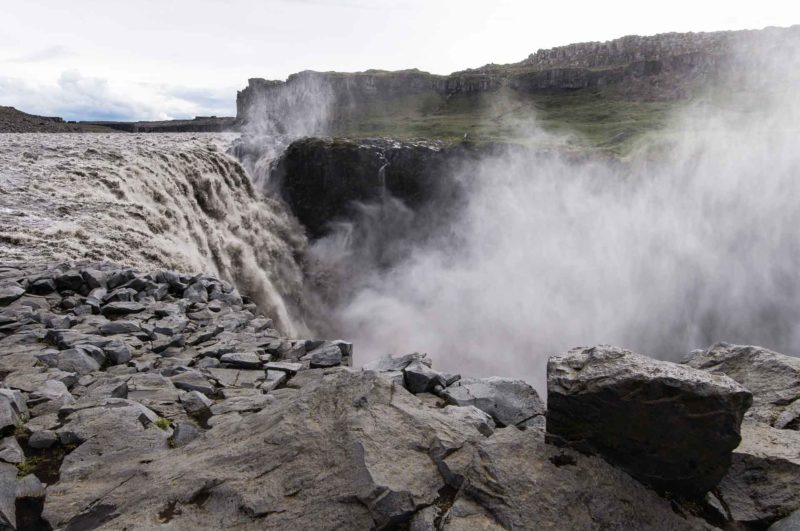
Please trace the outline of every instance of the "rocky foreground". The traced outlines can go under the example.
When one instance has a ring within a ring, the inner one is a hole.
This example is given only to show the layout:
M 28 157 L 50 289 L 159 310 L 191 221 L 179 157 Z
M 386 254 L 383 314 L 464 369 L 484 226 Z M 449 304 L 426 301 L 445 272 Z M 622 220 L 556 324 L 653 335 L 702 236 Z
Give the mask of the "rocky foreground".
M 360 369 L 351 368 L 352 345 L 347 342 L 283 338 L 253 304 L 229 284 L 213 277 L 162 271 L 146 273 L 105 263 L 65 263 L 46 266 L 0 265 L 0 527 L 24 529 L 285 529 L 767 529 L 796 529 L 800 499 L 800 360 L 764 349 L 721 344 L 691 354 L 683 364 L 660 362 L 614 347 L 581 348 L 551 359 L 548 368 L 548 412 L 534 389 L 523 381 L 504 378 L 470 379 L 435 371 L 425 354 L 381 359 Z

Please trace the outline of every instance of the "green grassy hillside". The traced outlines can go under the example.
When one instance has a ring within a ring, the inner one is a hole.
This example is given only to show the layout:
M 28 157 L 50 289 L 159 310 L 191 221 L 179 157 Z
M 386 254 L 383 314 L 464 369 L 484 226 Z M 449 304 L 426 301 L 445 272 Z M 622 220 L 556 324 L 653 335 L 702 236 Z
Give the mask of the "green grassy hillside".
M 596 149 L 622 155 L 645 132 L 657 130 L 664 125 L 668 112 L 677 104 L 663 101 L 654 102 L 630 100 L 612 91 L 598 91 L 585 89 L 568 92 L 527 94 L 523 95 L 509 90 L 445 96 L 434 91 L 385 100 L 376 99 L 358 102 L 353 106 L 338 108 L 335 113 L 333 135 L 363 137 L 385 136 L 406 139 L 422 138 L 449 141 L 461 141 L 465 135 L 474 142 L 495 142 L 542 143 L 541 135 L 535 134 L 542 129 L 567 136 L 567 142 L 575 147 Z

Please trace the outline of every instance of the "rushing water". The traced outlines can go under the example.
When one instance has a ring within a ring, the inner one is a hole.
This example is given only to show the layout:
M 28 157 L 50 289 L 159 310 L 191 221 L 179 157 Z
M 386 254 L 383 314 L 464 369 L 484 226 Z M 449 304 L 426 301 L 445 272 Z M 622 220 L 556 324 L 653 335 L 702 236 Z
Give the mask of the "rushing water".
M 118 134 L 0 134 L 0 255 L 5 261 L 108 260 L 141 268 L 170 268 L 187 272 L 211 272 L 234 283 L 272 317 L 287 334 L 306 332 L 300 312 L 303 277 L 297 259 L 307 245 L 303 232 L 281 204 L 256 192 L 240 163 L 226 153 L 234 136 L 207 134 L 166 134 L 138 135 Z

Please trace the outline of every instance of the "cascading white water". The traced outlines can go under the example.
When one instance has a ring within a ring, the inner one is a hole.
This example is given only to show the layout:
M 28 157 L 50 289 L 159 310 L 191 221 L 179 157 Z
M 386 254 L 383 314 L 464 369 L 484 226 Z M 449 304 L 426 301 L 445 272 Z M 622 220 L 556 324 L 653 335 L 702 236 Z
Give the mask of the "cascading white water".
M 0 256 L 6 261 L 107 260 L 144 269 L 169 268 L 191 273 L 210 272 L 234 283 L 243 293 L 248 295 L 289 335 L 306 333 L 300 310 L 303 276 L 296 260 L 307 244 L 302 230 L 279 202 L 256 193 L 242 166 L 225 152 L 234 137 L 208 134 L 173 134 L 137 135 L 119 134 L 0 134 Z

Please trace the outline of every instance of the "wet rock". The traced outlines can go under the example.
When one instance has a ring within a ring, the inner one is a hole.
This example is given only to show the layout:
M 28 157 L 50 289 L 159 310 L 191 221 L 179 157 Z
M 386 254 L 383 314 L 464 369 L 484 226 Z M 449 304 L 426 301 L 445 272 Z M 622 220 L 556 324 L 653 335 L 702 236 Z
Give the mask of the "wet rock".
M 28 292 L 37 295 L 46 295 L 52 293 L 56 291 L 56 286 L 54 281 L 50 278 L 42 278 L 33 281 L 29 285 L 27 289 Z
M 6 306 L 20 297 L 25 293 L 25 289 L 16 284 L 7 284 L 3 285 L 0 285 L 0 307 Z
M 72 269 L 58 275 L 54 279 L 56 287 L 58 291 L 66 291 L 79 292 L 84 284 L 84 279 L 79 271 Z
M 405 385 L 408 390 L 413 393 L 435 392 L 437 393 L 442 391 L 446 384 L 446 378 L 440 373 L 432 369 L 419 361 L 414 361 L 407 366 L 403 371 L 405 380 Z
M 671 492 L 692 495 L 702 494 L 715 486 L 726 473 L 731 461 L 731 452 L 740 442 L 740 423 L 752 400 L 750 392 L 726 376 L 712 374 L 681 365 L 658 361 L 616 347 L 600 346 L 573 350 L 566 354 L 551 358 L 547 365 L 548 386 L 547 439 L 553 444 L 573 447 L 584 452 L 598 454 L 646 484 Z
M 753 393 L 753 404 L 748 415 L 755 420 L 780 428 L 800 429 L 800 409 L 798 409 L 800 394 L 800 358 L 783 355 L 761 347 L 736 345 L 717 343 L 708 349 L 693 352 L 684 362 L 691 367 L 724 374 L 738 382 Z
M 247 369 L 258 369 L 262 367 L 262 361 L 258 355 L 251 353 L 230 353 L 224 354 L 220 357 L 220 362 Z
M 545 413 L 544 405 L 536 392 L 530 385 L 523 381 L 497 377 L 463 380 L 459 384 L 448 387 L 441 395 L 448 403 L 459 406 L 473 406 L 487 413 L 501 426 L 518 426 L 535 417 L 543 417 Z

